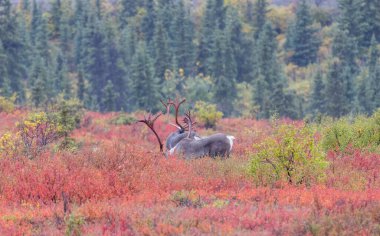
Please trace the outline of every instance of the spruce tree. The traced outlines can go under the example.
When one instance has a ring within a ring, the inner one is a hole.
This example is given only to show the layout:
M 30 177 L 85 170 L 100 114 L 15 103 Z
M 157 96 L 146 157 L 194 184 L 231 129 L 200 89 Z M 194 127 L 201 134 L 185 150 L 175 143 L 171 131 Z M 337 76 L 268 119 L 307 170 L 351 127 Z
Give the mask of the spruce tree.
M 177 67 L 184 70 L 185 74 L 191 73 L 193 67 L 194 61 L 194 56 L 195 46 L 193 42 L 194 28 L 193 24 L 191 21 L 188 11 L 186 11 L 183 1 L 184 0 L 180 0 L 177 5 L 171 31 L 173 32 L 173 46 L 172 44 L 174 55 L 175 63 Z
M 100 110 L 104 112 L 106 112 L 115 111 L 117 107 L 117 102 L 119 95 L 116 91 L 115 93 L 115 88 L 111 80 L 108 80 L 105 87 L 103 89 L 103 95 L 101 101 L 101 106 Z
M 268 8 L 268 4 L 267 0 L 256 0 L 254 10 L 254 15 L 255 39 L 257 40 L 263 28 L 266 23 L 267 19 L 266 20 L 266 15 L 268 11 L 267 8 Z
M 326 112 L 329 116 L 336 117 L 340 117 L 347 114 L 351 108 L 347 104 L 345 86 L 344 76 L 343 78 L 342 73 L 343 72 L 342 67 L 340 63 L 335 61 L 330 65 L 327 77 L 327 81 L 324 93 L 326 100 Z
M 323 80 L 323 76 L 321 70 L 318 70 L 316 75 L 314 78 L 310 103 L 310 110 L 314 116 L 318 114 L 321 114 L 325 112 L 325 96 L 324 98 L 325 85 Z
M 357 64 L 356 60 L 358 53 L 357 43 L 356 42 L 354 38 L 350 37 L 350 36 L 347 30 L 338 30 L 335 35 L 333 40 L 332 51 L 333 56 L 340 59 L 344 66 L 350 67 L 350 70 L 353 76 L 358 72 L 359 68 Z
M 53 35 L 58 37 L 61 31 L 61 26 L 63 15 L 62 4 L 61 0 L 55 0 L 52 2 L 51 9 L 51 20 L 53 28 Z
M 61 93 L 64 95 L 65 99 L 71 98 L 72 96 L 72 90 L 70 81 L 68 77 L 68 73 L 67 62 L 63 54 L 64 53 L 59 52 L 56 59 L 56 64 L 55 73 L 54 88 L 54 92 L 57 94 Z
M 243 32 L 243 25 L 235 8 L 229 7 L 227 12 L 228 14 L 227 27 L 226 31 L 227 37 L 231 37 L 230 38 L 233 54 L 233 63 L 235 63 L 237 68 L 236 67 L 237 73 L 236 78 L 236 82 L 249 81 L 249 75 L 253 65 L 249 62 L 252 56 L 252 49 L 253 41 L 248 38 Z
M 9 0 L 2 0 L 0 3 L 0 40 L 2 44 L 3 55 L 3 59 L 1 59 L 5 62 L 6 68 L 7 78 L 4 78 L 2 82 L 8 86 L 8 93 L 17 92 L 19 101 L 22 101 L 24 97 L 24 90 L 22 84 L 22 79 L 26 77 L 26 66 L 27 64 L 24 57 L 26 48 L 19 33 L 20 26 L 15 15 L 12 13 L 11 4 Z
M 375 38 L 373 35 L 371 42 L 370 51 L 369 49 L 368 71 L 368 77 L 367 77 L 365 82 L 366 92 L 365 97 L 366 99 L 369 104 L 367 112 L 370 113 L 374 112 L 376 109 L 380 107 L 380 53 L 377 47 L 377 43 Z
M 33 46 L 34 45 L 35 45 L 37 40 L 36 37 L 38 31 L 41 23 L 42 13 L 38 4 L 36 0 L 33 0 L 32 12 L 32 16 L 30 28 L 30 33 Z
M 131 86 L 133 93 L 131 94 L 132 98 L 133 109 L 143 109 L 150 110 L 153 112 L 157 111 L 157 109 L 159 94 L 158 79 L 154 77 L 154 71 L 152 63 L 146 48 L 145 42 L 141 41 L 138 44 L 135 55 L 134 55 L 131 66 L 131 72 L 130 76 L 131 82 Z
M 255 57 L 255 66 L 253 78 L 256 78 L 254 90 L 255 90 L 254 96 L 255 104 L 261 107 L 257 118 L 269 118 L 270 115 L 275 112 L 282 116 L 296 116 L 294 113 L 294 99 L 288 94 L 286 94 L 285 89 L 287 86 L 282 70 L 277 60 L 277 42 L 275 33 L 270 22 L 267 22 L 263 28 L 262 32 L 260 34 L 256 44 L 254 53 Z M 287 103 L 287 106 L 282 106 Z
M 365 31 L 368 31 L 369 25 L 367 22 L 369 19 L 365 19 L 365 7 L 362 0 L 339 0 L 340 17 L 338 21 L 339 25 L 339 29 L 343 30 L 348 32 L 348 36 L 356 41 L 357 45 L 363 47 L 365 44 Z M 374 16 L 369 16 L 371 18 Z
M 215 60 L 213 64 L 213 75 L 215 87 L 214 97 L 214 101 L 222 112 L 227 115 L 231 115 L 233 113 L 234 109 L 233 105 L 237 95 L 236 92 L 236 84 L 237 68 L 232 46 L 232 44 L 229 38 L 229 33 L 227 29 L 223 31 L 218 30 L 215 47 L 213 54 L 215 55 Z
M 107 44 L 106 42 L 107 48 L 107 59 L 108 57 L 107 66 L 107 71 L 106 78 L 107 82 L 106 86 L 112 83 L 114 90 L 115 94 L 118 94 L 118 96 L 115 96 L 115 102 L 113 110 L 120 110 L 127 105 L 124 103 L 126 102 L 128 90 L 127 69 L 125 65 L 125 60 L 121 57 L 123 56 L 121 48 L 122 46 L 118 38 L 116 27 L 112 24 L 108 24 L 107 29 L 107 38 L 106 36 Z M 102 95 L 103 97 L 106 95 Z
M 83 39 L 81 47 L 81 66 L 82 66 L 85 78 L 87 79 L 90 85 L 91 91 L 91 98 L 88 103 L 93 105 L 98 108 L 101 101 L 102 91 L 105 86 L 107 81 L 108 63 L 109 60 L 107 52 L 107 41 L 106 30 L 104 25 L 104 21 L 100 19 L 93 13 L 91 13 L 91 19 L 88 26 L 83 29 Z M 92 108 L 96 107 L 89 107 Z
M 154 34 L 155 30 L 155 22 L 157 17 L 156 14 L 155 5 L 153 0 L 146 0 L 145 3 L 144 7 L 146 11 L 146 13 L 142 20 L 141 27 L 141 31 L 143 32 L 144 36 L 145 39 L 148 45 L 150 45 L 153 39 Z
M 313 21 L 310 12 L 310 8 L 306 2 L 306 0 L 302 0 L 297 4 L 296 17 L 294 27 L 295 28 L 291 27 L 293 35 L 286 40 L 293 40 L 287 44 L 292 47 L 293 55 L 291 57 L 292 62 L 299 66 L 306 66 L 311 63 L 315 62 L 317 58 L 317 54 L 320 45 L 320 41 L 316 34 L 317 31 L 312 26 Z
M 212 63 L 213 57 L 212 52 L 215 45 L 215 36 L 216 38 L 215 31 L 216 31 L 215 27 L 217 24 L 217 20 L 215 16 L 214 6 L 215 4 L 215 0 L 207 0 L 206 7 L 202 22 L 202 26 L 200 34 L 200 40 L 198 49 L 197 64 L 199 68 L 199 72 L 209 75 L 212 71 Z
M 0 89 L 0 94 L 4 96 L 7 92 L 5 91 L 4 90 L 6 84 L 9 83 L 8 70 L 8 61 L 1 39 L 0 41 L 0 85 L 1 91 Z
M 48 72 L 46 69 L 45 63 L 42 57 L 37 55 L 34 60 L 34 61 L 30 78 L 31 96 L 32 102 L 35 107 L 39 107 L 46 104 L 47 103 L 49 99 L 48 94 Z
M 171 69 L 172 61 L 171 55 L 169 47 L 169 37 L 168 33 L 161 20 L 156 21 L 155 31 L 154 38 L 153 37 L 155 51 L 154 56 L 155 60 L 154 64 L 155 70 L 155 77 L 159 78 L 161 83 L 164 79 L 166 70 Z
M 137 14 L 138 2 L 140 1 L 132 0 L 120 0 L 121 4 L 120 21 L 121 25 L 122 23 L 122 28 L 125 28 L 128 23 L 128 19 L 131 17 L 135 16 Z

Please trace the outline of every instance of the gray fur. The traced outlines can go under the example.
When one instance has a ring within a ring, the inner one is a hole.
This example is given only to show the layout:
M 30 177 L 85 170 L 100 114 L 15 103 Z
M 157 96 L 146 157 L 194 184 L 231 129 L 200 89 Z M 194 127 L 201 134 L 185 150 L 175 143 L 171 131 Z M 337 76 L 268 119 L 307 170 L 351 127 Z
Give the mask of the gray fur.
M 176 146 L 179 142 L 188 136 L 188 132 L 184 132 L 180 130 L 177 131 L 172 133 L 168 136 L 168 137 L 165 145 L 167 150 L 169 150 Z M 194 139 L 195 137 L 199 137 L 196 132 L 191 132 L 190 137 L 188 138 Z
M 200 138 L 202 139 L 186 138 L 182 139 L 177 145 L 170 149 L 170 154 L 176 153 L 184 155 L 185 159 L 201 158 L 205 156 L 216 157 L 218 156 L 223 157 L 229 157 L 232 146 L 232 141 L 234 138 L 221 133 L 210 135 L 211 136 Z

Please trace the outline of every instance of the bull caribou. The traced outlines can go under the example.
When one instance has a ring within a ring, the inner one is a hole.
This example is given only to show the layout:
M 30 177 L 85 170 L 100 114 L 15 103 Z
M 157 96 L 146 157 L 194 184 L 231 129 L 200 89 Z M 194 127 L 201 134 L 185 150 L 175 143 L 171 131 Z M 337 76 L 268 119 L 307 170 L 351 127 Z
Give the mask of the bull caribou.
M 209 156 L 214 158 L 218 156 L 223 157 L 229 157 L 230 153 L 232 150 L 234 137 L 221 133 L 215 134 L 205 137 L 198 136 L 192 129 L 196 122 L 194 122 L 190 112 L 186 113 L 184 120 L 186 126 L 182 126 L 178 121 L 178 115 L 179 107 L 185 100 L 173 102 L 170 99 L 168 103 L 163 103 L 169 113 L 170 106 L 174 106 L 176 111 L 175 121 L 177 125 L 172 124 L 177 127 L 177 131 L 170 134 L 166 141 L 166 154 L 174 155 L 172 154 L 182 155 L 186 159 L 194 159 Z M 143 120 L 138 121 L 146 124 L 154 133 L 159 143 L 161 152 L 163 152 L 163 145 L 161 140 L 154 128 L 154 123 L 162 113 L 155 116 L 150 115 Z
M 161 102 L 164 106 L 166 108 L 166 112 L 169 116 L 170 111 L 170 107 L 173 106 L 175 110 L 175 123 L 177 124 L 169 123 L 169 124 L 177 128 L 177 131 L 170 133 L 166 140 L 166 144 L 165 145 L 167 150 L 171 149 L 179 143 L 180 141 L 188 136 L 195 139 L 200 139 L 200 136 L 195 132 L 190 132 L 190 135 L 188 135 L 188 132 L 186 132 L 187 127 L 182 126 L 178 120 L 179 109 L 182 103 L 183 104 L 186 100 L 185 98 L 181 101 L 177 100 L 179 99 L 174 100 L 168 99 L 168 102 L 165 103 L 165 102 L 161 100 Z M 191 124 L 194 126 L 195 122 Z

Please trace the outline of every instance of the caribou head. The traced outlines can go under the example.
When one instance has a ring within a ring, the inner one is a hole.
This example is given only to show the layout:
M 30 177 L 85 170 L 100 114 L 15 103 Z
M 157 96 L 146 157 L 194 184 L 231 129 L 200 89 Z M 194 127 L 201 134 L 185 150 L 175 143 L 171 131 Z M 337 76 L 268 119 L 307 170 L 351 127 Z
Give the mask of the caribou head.
M 175 123 L 177 124 L 169 123 L 169 124 L 177 128 L 178 129 L 174 132 L 170 133 L 166 140 L 166 141 L 165 145 L 167 150 L 168 150 L 172 149 L 175 145 L 183 139 L 189 136 L 190 138 L 199 139 L 200 139 L 200 136 L 195 132 L 187 132 L 188 127 L 187 126 L 187 122 L 185 126 L 181 125 L 181 124 L 178 120 L 179 109 L 181 105 L 182 104 L 187 100 L 185 99 L 184 99 L 180 101 L 177 99 L 174 100 L 168 99 L 167 103 L 161 100 L 162 105 L 163 104 L 166 109 L 167 114 L 171 113 L 170 112 L 170 107 L 173 106 L 175 110 Z M 195 122 L 191 124 L 194 126 Z
M 209 136 L 198 139 L 192 138 L 189 135 L 185 138 L 179 141 L 174 147 L 170 149 L 170 154 L 182 154 L 187 159 L 200 158 L 206 156 L 214 157 L 218 156 L 223 157 L 229 157 L 231 151 L 233 146 L 233 140 L 236 138 L 233 136 L 229 136 L 223 133 L 214 134 Z M 193 125 L 192 118 L 189 111 L 186 115 L 185 120 L 187 122 L 189 129 L 189 134 L 191 133 L 192 123 Z

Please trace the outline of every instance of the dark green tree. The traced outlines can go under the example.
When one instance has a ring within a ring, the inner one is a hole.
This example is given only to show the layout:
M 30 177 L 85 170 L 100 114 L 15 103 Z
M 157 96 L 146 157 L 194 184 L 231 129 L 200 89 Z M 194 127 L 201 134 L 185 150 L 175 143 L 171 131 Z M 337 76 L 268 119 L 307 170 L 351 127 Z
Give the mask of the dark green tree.
M 114 93 L 118 95 L 115 97 L 115 102 L 113 110 L 120 110 L 126 107 L 126 103 L 128 91 L 128 79 L 127 70 L 123 56 L 121 48 L 122 46 L 118 38 L 117 31 L 115 25 L 109 24 L 107 27 L 107 44 L 107 59 L 108 57 L 107 66 L 107 71 L 106 78 L 107 82 L 106 86 L 110 87 L 110 83 L 113 85 Z M 103 90 L 103 94 L 104 93 L 107 90 Z M 107 95 L 102 94 L 103 97 Z
M 315 62 L 317 58 L 317 54 L 321 42 L 320 41 L 316 34 L 317 30 L 312 27 L 313 20 L 310 13 L 310 8 L 306 1 L 307 0 L 302 0 L 297 3 L 296 18 L 294 23 L 294 27 L 290 27 L 290 30 L 292 30 L 291 35 L 288 32 L 288 36 L 287 40 L 292 40 L 287 43 L 288 49 L 293 52 L 290 60 L 297 65 L 302 66 L 306 66 L 311 63 Z
M 115 93 L 115 88 L 111 80 L 108 80 L 106 85 L 103 90 L 101 104 L 101 111 L 106 112 L 115 111 L 117 107 L 117 102 L 119 95 L 116 91 Z
M 102 91 L 105 86 L 107 82 L 108 64 L 109 60 L 107 50 L 107 42 L 106 29 L 104 25 L 104 21 L 100 20 L 96 15 L 92 14 L 90 22 L 91 22 L 88 26 L 83 29 L 83 39 L 81 45 L 81 65 L 83 69 L 84 74 L 84 78 L 89 82 L 91 90 L 91 102 L 87 102 L 86 104 L 92 104 L 97 106 L 98 108 L 101 101 Z
M 40 107 L 38 106 L 46 105 L 49 99 L 48 94 L 48 89 L 49 91 L 48 85 L 49 81 L 48 76 L 48 72 L 46 69 L 45 63 L 41 56 L 35 56 L 34 61 L 30 78 L 31 96 L 31 99 L 35 107 Z
M 233 107 L 234 101 L 237 95 L 236 89 L 236 85 L 237 67 L 235 60 L 231 41 L 229 37 L 229 31 L 227 28 L 224 31 L 218 30 L 214 52 L 215 58 L 213 66 L 213 75 L 215 87 L 214 97 L 214 101 L 222 112 L 227 115 L 231 115 L 234 111 Z
M 141 41 L 138 44 L 135 55 L 134 55 L 131 66 L 131 71 L 130 75 L 131 83 L 130 87 L 132 88 L 133 93 L 131 94 L 132 98 L 133 109 L 143 109 L 150 110 L 153 112 L 157 111 L 158 102 L 159 94 L 158 83 L 158 79 L 154 77 L 154 71 L 152 63 L 146 48 L 145 42 Z
M 183 1 L 184 0 L 180 0 L 177 5 L 175 9 L 175 14 L 172 26 L 173 37 L 172 40 L 172 46 L 174 55 L 173 55 L 175 62 L 176 67 L 180 68 L 184 70 L 185 74 L 189 74 L 192 70 L 194 65 L 194 58 L 195 46 L 193 41 L 194 39 L 193 35 L 195 35 L 194 26 L 190 18 L 189 12 L 185 8 Z
M 59 52 L 56 59 L 56 63 L 55 74 L 54 79 L 55 77 L 54 84 L 54 90 L 55 94 L 63 93 L 65 99 L 66 99 L 72 98 L 72 90 L 70 81 L 68 77 L 68 73 L 67 62 L 63 54 L 64 53 Z
M 359 93 L 358 98 L 360 106 L 362 107 L 365 113 L 370 114 L 380 107 L 380 53 L 377 47 L 377 43 L 375 38 L 373 35 L 369 52 L 368 67 L 368 75 L 363 79 L 359 85 Z
M 344 30 L 345 31 L 339 30 L 338 30 L 333 40 L 332 51 L 333 56 L 339 58 L 343 65 L 349 67 L 352 74 L 354 77 L 356 73 L 357 74 L 359 67 L 357 64 L 356 60 L 358 53 L 357 43 L 356 43 L 355 39 L 349 36 L 348 31 Z
M 197 63 L 199 67 L 199 72 L 209 75 L 213 73 L 212 68 L 214 63 L 216 59 L 214 54 L 216 45 L 216 38 L 219 31 L 223 31 L 225 27 L 226 23 L 226 8 L 223 0 L 207 0 L 206 7 L 202 22 L 202 26 L 200 34 L 200 39 L 198 50 Z
M 312 93 L 310 99 L 310 110 L 313 116 L 320 114 L 323 114 L 325 111 L 325 96 L 324 98 L 325 85 L 323 80 L 323 76 L 321 70 L 318 70 L 313 82 Z
M 324 95 L 326 99 L 326 112 L 329 116 L 336 117 L 340 117 L 346 115 L 353 108 L 349 106 L 350 102 L 346 99 L 346 84 L 342 75 L 344 72 L 342 66 L 338 61 L 334 61 L 330 66 L 327 76 L 327 80 Z
M 234 8 L 230 7 L 227 12 L 228 13 L 227 28 L 226 33 L 228 38 L 229 36 L 230 38 L 233 54 L 233 60 L 236 65 L 237 74 L 236 77 L 236 81 L 239 82 L 245 81 L 249 81 L 249 75 L 252 69 L 252 62 L 251 64 L 253 42 L 250 37 L 247 37 L 243 32 L 243 25 L 240 19 L 238 14 Z
M 63 15 L 62 4 L 61 0 L 54 0 L 51 5 L 51 20 L 53 28 L 52 31 L 53 35 L 57 37 L 60 34 L 61 30 L 61 26 Z
M 3 47 L 1 40 L 0 41 L 0 89 L 1 87 L 0 94 L 3 96 L 7 96 L 11 95 L 9 91 L 11 89 L 5 85 L 9 85 L 8 68 L 8 61 L 7 56 Z
M 33 0 L 32 13 L 32 17 L 31 21 L 30 30 L 31 39 L 33 46 L 36 42 L 36 36 L 40 26 L 42 17 L 42 13 L 40 9 L 40 7 L 36 0 Z
M 277 113 L 282 116 L 295 117 L 294 98 L 290 94 L 285 92 L 287 85 L 282 69 L 277 59 L 277 42 L 275 33 L 270 22 L 267 22 L 259 36 L 253 53 L 255 66 L 252 77 L 257 79 L 254 83 L 254 102 L 261 108 L 258 114 L 258 118 L 269 118 L 273 113 Z
M 165 76 L 165 71 L 172 68 L 172 59 L 170 50 L 169 45 L 169 37 L 168 33 L 161 20 L 156 21 L 156 22 L 154 38 L 153 37 L 155 51 L 154 53 L 154 57 L 155 77 L 156 77 L 160 79 L 160 81 L 163 81 Z
M 255 39 L 257 40 L 267 20 L 266 17 L 268 10 L 268 4 L 267 0 L 256 0 L 254 10 L 254 15 Z
M 22 84 L 23 78 L 26 78 L 26 66 L 27 64 L 24 58 L 26 49 L 23 44 L 22 39 L 19 33 L 20 26 L 16 16 L 12 13 L 11 4 L 9 0 L 2 0 L 0 3 L 0 41 L 2 44 L 2 52 L 3 56 L 2 60 L 4 61 L 3 70 L 2 74 L 6 72 L 7 76 L 2 81 L 6 86 L 6 83 L 8 87 L 6 90 L 10 93 L 17 92 L 19 101 L 22 101 L 24 97 L 24 90 Z
M 144 7 L 146 11 L 146 13 L 143 18 L 142 20 L 141 27 L 141 31 L 143 32 L 146 42 L 147 42 L 149 46 L 153 40 L 154 33 L 155 31 L 155 22 L 157 17 L 156 14 L 155 5 L 153 0 L 146 0 L 145 3 Z
M 138 4 L 139 6 L 139 1 L 133 0 L 121 0 L 120 3 L 121 3 L 120 22 L 122 24 L 122 28 L 126 28 L 125 27 L 128 23 L 128 19 L 131 17 L 135 16 L 137 14 Z

